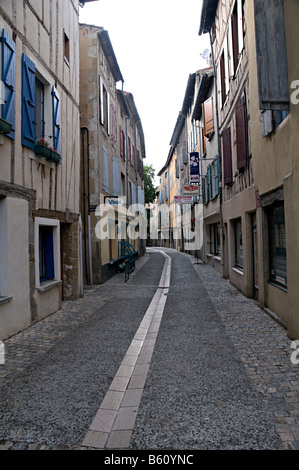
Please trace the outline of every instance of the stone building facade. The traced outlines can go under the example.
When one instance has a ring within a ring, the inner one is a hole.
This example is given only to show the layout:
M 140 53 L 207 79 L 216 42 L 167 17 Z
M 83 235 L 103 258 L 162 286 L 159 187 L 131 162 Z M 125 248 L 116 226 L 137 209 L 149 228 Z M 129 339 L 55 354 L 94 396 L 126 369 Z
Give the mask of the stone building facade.
M 20 3 L 15 0 L 1 2 L 0 8 L 2 80 L 0 151 L 1 155 L 0 178 L 0 225 L 1 229 L 0 246 L 1 269 L 0 278 L 0 339 L 6 338 L 25 328 L 36 321 L 59 309 L 62 299 L 72 299 L 80 296 L 79 237 L 79 166 L 80 162 L 79 91 L 79 72 L 78 1 L 52 2 L 48 0 L 26 0 Z
M 139 255 L 145 250 L 146 233 L 142 244 L 138 234 L 139 226 L 135 219 L 139 209 L 131 213 L 130 209 L 132 205 L 138 203 L 142 205 L 141 211 L 145 212 L 143 182 L 143 160 L 146 156 L 142 126 L 132 94 L 123 90 L 124 81 L 107 31 L 97 26 L 80 24 L 80 73 L 81 147 L 81 206 L 83 233 L 83 271 L 84 281 L 88 283 L 103 283 L 118 271 L 118 257 L 119 241 L 124 240 L 131 244 Z M 116 88 L 119 82 L 121 88 Z

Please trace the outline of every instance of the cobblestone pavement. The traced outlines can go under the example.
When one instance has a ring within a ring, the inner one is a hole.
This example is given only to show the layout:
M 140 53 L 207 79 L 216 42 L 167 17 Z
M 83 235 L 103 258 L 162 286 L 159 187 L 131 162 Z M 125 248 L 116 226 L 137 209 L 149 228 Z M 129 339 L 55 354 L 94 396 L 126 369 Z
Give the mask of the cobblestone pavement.
M 294 350 L 291 346 L 292 340 L 288 338 L 286 331 L 263 311 L 258 307 L 254 301 L 245 297 L 226 280 L 222 278 L 215 268 L 202 264 L 192 256 L 184 254 L 192 263 L 224 324 L 228 335 L 256 390 L 267 398 L 268 411 L 273 415 L 276 429 L 286 450 L 299 450 L 299 364 L 292 363 L 291 356 Z M 20 376 L 33 361 L 44 354 L 72 328 L 78 327 L 89 317 L 95 313 L 92 303 L 96 297 L 91 295 L 97 291 L 98 286 L 93 286 L 86 290 L 84 298 L 71 302 L 65 302 L 59 311 L 11 338 L 5 343 L 5 367 L 0 366 L 0 383 L 7 384 L 19 380 Z M 0 442 L 0 450 L 71 449 L 81 449 L 81 447 L 36 445 L 19 442 Z M 149 255 L 147 254 L 137 262 L 134 275 L 147 263 Z M 123 275 L 117 275 L 111 285 L 124 282 Z M 97 306 L 105 301 L 100 296 L 96 296 Z
M 269 398 L 270 412 L 275 416 L 276 429 L 282 440 L 286 449 L 299 450 L 299 364 L 292 364 L 291 355 L 295 351 L 291 346 L 292 340 L 288 338 L 286 330 L 271 318 L 251 299 L 247 298 L 231 285 L 229 281 L 222 278 L 215 268 L 201 263 L 197 264 L 198 260 L 192 256 L 189 256 L 192 262 L 210 296 L 242 361 L 256 389 Z

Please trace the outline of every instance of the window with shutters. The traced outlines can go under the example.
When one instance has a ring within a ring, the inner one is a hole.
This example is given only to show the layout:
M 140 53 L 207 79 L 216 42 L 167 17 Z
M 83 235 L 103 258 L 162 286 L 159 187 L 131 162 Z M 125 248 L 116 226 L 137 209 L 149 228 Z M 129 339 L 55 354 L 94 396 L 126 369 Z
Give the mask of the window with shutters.
M 205 101 L 202 106 L 203 107 L 203 111 L 204 131 L 204 136 L 209 137 L 214 131 L 214 123 L 213 102 L 213 97 L 211 97 Z
M 242 169 L 247 166 L 248 156 L 248 129 L 247 110 L 245 97 L 244 95 L 239 98 L 236 104 L 235 110 L 236 130 L 236 140 L 237 162 L 237 168 Z
M 36 288 L 42 288 L 45 284 L 47 285 L 60 280 L 60 238 L 59 221 L 54 219 L 36 218 L 35 221 L 35 260 L 36 264 L 35 268 L 36 276 Z
M 2 67 L 1 76 L 3 97 L 2 98 L 2 103 L 0 104 L 1 110 L 1 118 L 8 122 L 12 126 L 10 132 L 6 135 L 12 139 L 14 139 L 15 131 L 15 43 L 13 40 L 4 29 L 2 29 L 1 42 L 1 51 Z
M 268 223 L 269 245 L 269 277 L 272 282 L 285 286 L 287 285 L 287 264 L 286 245 L 285 222 L 284 203 L 278 203 L 280 204 L 275 204 L 268 209 Z
M 225 185 L 229 185 L 233 182 L 232 175 L 232 165 L 231 144 L 231 135 L 230 126 L 223 131 L 222 136 L 222 149 L 223 171 L 223 181 Z
M 36 69 L 35 64 L 23 53 L 22 58 L 22 106 L 21 110 L 22 116 L 21 139 L 22 145 L 34 150 L 36 139 L 44 138 L 57 153 L 61 154 L 61 136 L 60 113 L 60 97 L 57 89 L 49 84 Z

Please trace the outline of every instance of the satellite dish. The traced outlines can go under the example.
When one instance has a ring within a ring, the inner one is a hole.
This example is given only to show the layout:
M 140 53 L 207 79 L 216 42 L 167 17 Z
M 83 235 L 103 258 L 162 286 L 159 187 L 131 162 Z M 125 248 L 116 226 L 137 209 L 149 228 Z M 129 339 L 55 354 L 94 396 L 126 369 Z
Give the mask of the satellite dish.
M 208 48 L 204 50 L 202 54 L 203 59 L 207 59 L 209 56 L 211 52 L 212 51 Z

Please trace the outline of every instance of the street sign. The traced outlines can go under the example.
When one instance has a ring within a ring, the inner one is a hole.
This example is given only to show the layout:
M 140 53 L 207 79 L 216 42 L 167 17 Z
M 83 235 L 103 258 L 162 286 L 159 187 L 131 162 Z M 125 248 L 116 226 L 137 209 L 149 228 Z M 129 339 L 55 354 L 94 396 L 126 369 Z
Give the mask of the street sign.
M 190 155 L 190 182 L 199 182 L 200 171 L 199 170 L 199 153 L 197 152 L 191 152 Z

